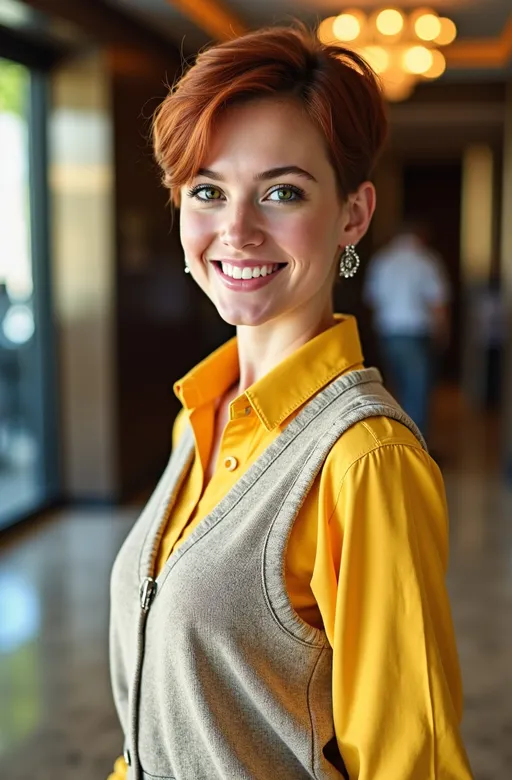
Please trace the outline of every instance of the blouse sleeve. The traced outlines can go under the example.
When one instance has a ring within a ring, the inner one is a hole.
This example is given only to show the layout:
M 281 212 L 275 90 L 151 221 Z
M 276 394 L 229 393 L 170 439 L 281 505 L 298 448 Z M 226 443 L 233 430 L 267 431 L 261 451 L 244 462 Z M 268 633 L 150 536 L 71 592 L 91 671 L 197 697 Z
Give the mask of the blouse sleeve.
M 472 776 L 459 731 L 462 709 L 462 690 L 456 646 L 445 580 L 448 550 L 447 515 L 443 482 L 438 468 L 424 451 L 411 445 L 395 444 L 378 447 L 357 460 L 347 471 L 329 522 L 333 550 L 339 546 L 332 632 L 333 656 L 333 713 L 338 745 L 351 780 L 469 780 Z

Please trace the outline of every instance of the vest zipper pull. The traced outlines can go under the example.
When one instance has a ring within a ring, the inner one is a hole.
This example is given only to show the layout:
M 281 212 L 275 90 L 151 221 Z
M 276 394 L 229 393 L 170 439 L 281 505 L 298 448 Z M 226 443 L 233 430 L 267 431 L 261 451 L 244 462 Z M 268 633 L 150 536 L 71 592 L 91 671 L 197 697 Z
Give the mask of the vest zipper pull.
M 153 598 L 156 593 L 157 585 L 155 580 L 151 577 L 147 577 L 142 580 L 140 588 L 140 604 L 143 611 L 147 612 L 149 609 Z

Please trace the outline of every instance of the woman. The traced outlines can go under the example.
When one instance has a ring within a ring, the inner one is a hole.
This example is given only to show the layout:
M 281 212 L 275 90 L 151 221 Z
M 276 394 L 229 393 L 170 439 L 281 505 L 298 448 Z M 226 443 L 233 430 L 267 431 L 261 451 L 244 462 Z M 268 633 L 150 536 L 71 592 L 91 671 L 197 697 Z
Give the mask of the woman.
M 447 517 L 442 479 L 417 430 L 382 387 L 378 372 L 364 369 L 355 320 L 332 313 L 332 286 L 337 275 L 352 276 L 359 262 L 354 248 L 367 230 L 375 207 L 375 191 L 368 179 L 387 132 L 383 102 L 374 74 L 354 52 L 323 46 L 302 29 L 275 29 L 257 32 L 205 51 L 168 96 L 155 117 L 155 152 L 179 214 L 186 269 L 214 303 L 223 319 L 237 327 L 237 336 L 188 373 L 174 388 L 184 407 L 175 424 L 173 455 L 158 487 L 118 555 L 112 578 L 111 658 L 114 694 L 125 737 L 125 756 L 117 761 L 114 778 L 197 780 L 336 778 L 387 780 L 465 779 L 471 776 L 459 733 L 462 699 L 458 662 L 444 578 L 447 558 Z

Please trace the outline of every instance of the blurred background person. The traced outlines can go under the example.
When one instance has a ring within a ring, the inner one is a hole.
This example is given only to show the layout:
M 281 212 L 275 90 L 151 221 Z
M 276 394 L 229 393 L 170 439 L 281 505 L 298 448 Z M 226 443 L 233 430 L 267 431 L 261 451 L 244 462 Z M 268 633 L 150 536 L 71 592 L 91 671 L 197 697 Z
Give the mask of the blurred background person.
M 449 308 L 450 292 L 447 277 L 444 272 L 441 258 L 428 245 L 428 230 L 419 223 L 404 224 L 393 239 L 372 258 L 368 269 L 363 293 L 366 304 L 372 309 L 374 326 L 378 337 L 386 374 L 398 401 L 423 432 L 427 436 L 431 394 L 435 383 L 437 355 L 447 346 L 449 339 Z

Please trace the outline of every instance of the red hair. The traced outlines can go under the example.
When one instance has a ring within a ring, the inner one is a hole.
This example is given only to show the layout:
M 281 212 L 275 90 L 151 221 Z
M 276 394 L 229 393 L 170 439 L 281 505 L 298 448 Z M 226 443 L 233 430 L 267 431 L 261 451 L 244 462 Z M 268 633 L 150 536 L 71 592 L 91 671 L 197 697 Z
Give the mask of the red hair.
M 195 177 L 203 161 L 215 121 L 229 105 L 267 96 L 292 97 L 301 104 L 310 118 L 322 131 L 342 196 L 346 197 L 370 176 L 387 134 L 387 119 L 380 85 L 376 76 L 365 60 L 349 49 L 324 45 L 303 26 L 263 29 L 212 47 L 199 54 L 195 63 L 170 91 L 155 115 L 153 137 L 156 158 L 162 169 L 164 183 L 170 190 L 173 203 L 179 206 L 179 189 Z

